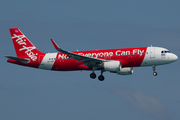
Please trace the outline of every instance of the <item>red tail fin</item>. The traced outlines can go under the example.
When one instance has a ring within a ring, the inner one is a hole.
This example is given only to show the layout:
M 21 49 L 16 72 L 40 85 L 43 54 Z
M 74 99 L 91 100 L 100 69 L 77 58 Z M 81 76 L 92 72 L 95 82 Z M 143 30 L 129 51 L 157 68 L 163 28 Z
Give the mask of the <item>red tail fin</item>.
M 17 56 L 17 57 L 26 56 L 33 60 L 34 61 L 38 60 L 37 59 L 37 57 L 41 52 L 37 49 L 36 48 L 28 39 L 18 28 L 10 28 L 10 30 L 9 28 L 12 39 L 15 49 Z

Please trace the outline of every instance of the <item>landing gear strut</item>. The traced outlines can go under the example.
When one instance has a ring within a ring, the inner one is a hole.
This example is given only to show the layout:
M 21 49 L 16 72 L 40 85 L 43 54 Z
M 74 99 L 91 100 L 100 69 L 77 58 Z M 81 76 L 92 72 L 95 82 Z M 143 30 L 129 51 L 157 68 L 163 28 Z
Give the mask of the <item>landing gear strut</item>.
M 153 67 L 153 75 L 156 76 L 157 76 L 157 72 L 155 72 L 156 68 L 156 65 L 153 65 L 152 69 Z
M 103 75 L 102 75 L 104 71 L 101 70 L 101 75 L 97 78 L 101 81 L 105 81 L 103 80 L 105 79 Z
M 94 79 L 96 78 L 96 74 L 94 72 L 95 69 L 97 69 L 96 65 L 95 67 L 94 65 L 92 69 L 93 71 L 90 75 L 91 78 Z

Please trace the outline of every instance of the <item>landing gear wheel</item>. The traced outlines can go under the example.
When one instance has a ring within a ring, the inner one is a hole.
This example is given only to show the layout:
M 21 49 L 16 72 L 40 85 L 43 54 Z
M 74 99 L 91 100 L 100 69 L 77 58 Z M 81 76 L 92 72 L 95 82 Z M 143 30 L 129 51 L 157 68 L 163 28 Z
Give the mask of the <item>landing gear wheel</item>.
M 156 76 L 157 76 L 157 72 L 155 72 L 156 68 L 156 65 L 154 65 L 152 66 L 153 70 L 153 75 Z
M 156 76 L 157 76 L 157 72 L 154 72 L 153 75 Z
M 96 74 L 95 73 L 91 73 L 90 76 L 93 80 L 94 79 L 96 78 Z
M 103 75 L 101 75 L 97 78 L 101 81 L 105 81 L 103 80 L 105 79 Z

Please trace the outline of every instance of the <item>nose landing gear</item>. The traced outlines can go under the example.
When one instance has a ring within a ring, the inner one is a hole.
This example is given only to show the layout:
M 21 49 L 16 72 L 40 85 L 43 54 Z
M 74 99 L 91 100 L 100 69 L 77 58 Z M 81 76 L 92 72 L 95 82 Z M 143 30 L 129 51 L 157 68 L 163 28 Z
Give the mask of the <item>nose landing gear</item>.
M 157 76 L 157 72 L 155 72 L 156 68 L 156 65 L 153 65 L 152 69 L 153 67 L 153 75 L 156 76 Z
M 157 72 L 153 72 L 153 75 L 156 76 L 157 76 Z

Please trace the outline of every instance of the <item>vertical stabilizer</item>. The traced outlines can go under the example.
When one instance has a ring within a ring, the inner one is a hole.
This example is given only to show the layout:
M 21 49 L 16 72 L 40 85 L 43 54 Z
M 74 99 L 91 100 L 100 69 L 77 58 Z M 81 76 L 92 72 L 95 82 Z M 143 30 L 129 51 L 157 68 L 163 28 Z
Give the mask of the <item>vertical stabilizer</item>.
M 35 61 L 39 58 L 37 56 L 41 53 L 28 39 L 18 28 L 10 28 L 10 30 L 9 28 L 12 39 L 15 49 L 17 56 L 18 57 L 20 57 L 25 56 L 30 58 L 31 60 Z

